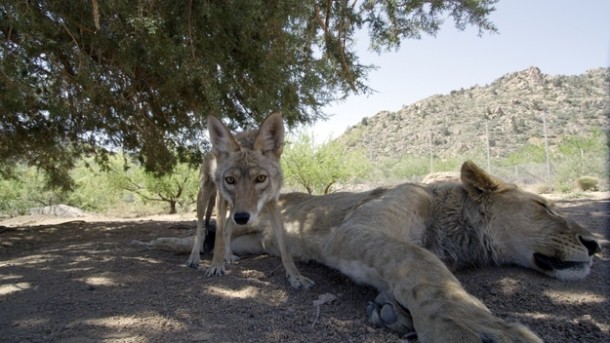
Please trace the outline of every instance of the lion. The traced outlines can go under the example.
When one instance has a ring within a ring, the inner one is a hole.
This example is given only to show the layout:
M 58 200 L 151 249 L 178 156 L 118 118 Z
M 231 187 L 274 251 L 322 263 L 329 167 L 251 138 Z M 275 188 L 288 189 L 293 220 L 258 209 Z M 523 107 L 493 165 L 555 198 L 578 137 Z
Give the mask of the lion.
M 542 342 L 539 337 L 523 325 L 496 318 L 481 301 L 466 292 L 450 270 L 466 267 L 492 265 L 515 265 L 536 270 L 551 277 L 566 280 L 582 279 L 589 274 L 594 255 L 602 250 L 591 233 L 557 212 L 549 201 L 538 195 L 524 191 L 485 172 L 470 160 L 461 165 L 461 183 L 444 182 L 425 185 L 407 183 L 359 193 L 342 192 L 319 196 L 300 193 L 288 193 L 279 197 L 287 234 L 287 246 L 294 258 L 303 261 L 315 261 L 336 269 L 357 282 L 375 287 L 381 294 L 367 308 L 368 318 L 373 324 L 403 333 L 416 333 L 420 342 Z M 257 226 L 235 234 L 231 247 L 237 255 L 266 254 L 278 256 L 279 252 L 265 218 L 261 218 Z

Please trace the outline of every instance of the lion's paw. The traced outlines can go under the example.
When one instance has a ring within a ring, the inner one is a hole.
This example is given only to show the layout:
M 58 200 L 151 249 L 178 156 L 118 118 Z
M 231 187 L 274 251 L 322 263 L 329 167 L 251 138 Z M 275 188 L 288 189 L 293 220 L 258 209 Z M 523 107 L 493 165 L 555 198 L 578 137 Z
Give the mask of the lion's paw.
M 408 310 L 396 302 L 386 293 L 383 292 L 378 295 L 374 301 L 370 302 L 367 307 L 367 316 L 370 323 L 376 327 L 385 327 L 402 335 L 415 336 L 415 332 L 412 318 Z
M 463 312 L 468 314 L 446 317 L 442 315 L 432 319 L 420 321 L 421 326 L 416 333 L 414 322 L 410 312 L 387 293 L 381 292 L 373 302 L 369 302 L 367 309 L 368 320 L 374 326 L 387 328 L 409 338 L 418 337 L 419 341 L 424 342 L 432 341 L 447 342 L 507 343 L 542 343 L 542 340 L 526 327 L 518 323 L 507 322 L 493 315 L 486 310 L 479 308 L 472 308 Z M 457 309 L 459 305 L 452 308 Z

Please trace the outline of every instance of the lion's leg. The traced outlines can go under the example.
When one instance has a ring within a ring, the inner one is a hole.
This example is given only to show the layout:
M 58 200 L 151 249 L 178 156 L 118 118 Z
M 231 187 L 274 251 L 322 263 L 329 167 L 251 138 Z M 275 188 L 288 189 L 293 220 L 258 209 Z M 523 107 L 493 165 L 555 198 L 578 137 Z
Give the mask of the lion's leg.
M 183 254 L 192 251 L 193 241 L 193 237 L 177 238 L 179 237 L 161 237 L 152 240 L 148 242 L 143 242 L 135 240 L 131 241 L 131 245 L 145 246 L 149 249 L 159 250 L 172 252 L 178 254 Z
M 446 266 L 432 253 L 416 245 L 395 240 L 369 226 L 350 221 L 335 231 L 324 247 L 327 263 L 358 281 L 372 285 L 389 294 L 403 307 L 409 310 L 413 318 L 413 324 L 420 342 L 542 342 L 539 338 L 524 326 L 516 323 L 509 323 L 495 316 L 476 298 L 468 294 Z
M 263 247 L 262 241 L 263 237 L 263 233 L 254 233 L 252 234 L 248 234 L 236 237 L 231 242 L 231 246 L 234 253 L 240 256 L 255 255 L 261 255 L 267 253 Z

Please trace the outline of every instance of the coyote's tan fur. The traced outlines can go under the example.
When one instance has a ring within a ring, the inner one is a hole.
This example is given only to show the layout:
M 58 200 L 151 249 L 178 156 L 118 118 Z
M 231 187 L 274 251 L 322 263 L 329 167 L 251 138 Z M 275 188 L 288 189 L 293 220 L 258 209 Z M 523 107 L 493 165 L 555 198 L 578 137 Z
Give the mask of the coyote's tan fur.
M 287 244 L 292 255 L 301 260 L 314 260 L 339 270 L 356 281 L 374 286 L 381 292 L 375 303 L 369 304 L 369 318 L 372 322 L 402 332 L 416 330 L 420 342 L 541 342 L 539 338 L 527 328 L 517 323 L 509 323 L 492 315 L 485 305 L 465 291 L 449 269 L 470 266 L 516 264 L 561 279 L 581 279 L 588 275 L 594 254 L 600 251 L 600 247 L 590 233 L 572 221 L 558 214 L 546 199 L 496 179 L 469 161 L 462 166 L 460 183 L 436 183 L 428 185 L 405 184 L 359 193 L 337 193 L 321 196 L 293 193 L 282 195 L 279 201 L 287 231 Z M 263 229 L 269 225 L 266 218 L 261 217 L 257 226 L 260 231 L 236 236 L 232 243 L 235 254 L 278 254 L 278 249 L 270 234 Z
M 188 266 L 197 268 L 199 264 L 203 227 L 209 228 L 209 220 L 215 198 L 218 212 L 216 240 L 212 263 L 207 272 L 208 275 L 222 275 L 225 271 L 224 262 L 237 260 L 231 249 L 230 238 L 234 225 L 241 226 L 255 223 L 260 214 L 265 214 L 271 225 L 275 242 L 277 246 L 291 286 L 297 288 L 313 286 L 313 281 L 301 275 L 285 245 L 285 232 L 280 210 L 277 204 L 283 180 L 280 165 L 280 158 L 283 151 L 284 139 L 284 127 L 281 114 L 277 112 L 268 116 L 263 122 L 258 130 L 245 131 L 234 136 L 226 126 L 217 117 L 208 116 L 208 130 L 213 149 L 211 154 L 206 157 L 200 172 L 200 187 L 197 199 L 197 230 L 193 240 L 191 254 L 187 262 Z M 228 207 L 230 209 L 229 220 L 225 220 Z M 205 210 L 205 223 L 202 223 Z

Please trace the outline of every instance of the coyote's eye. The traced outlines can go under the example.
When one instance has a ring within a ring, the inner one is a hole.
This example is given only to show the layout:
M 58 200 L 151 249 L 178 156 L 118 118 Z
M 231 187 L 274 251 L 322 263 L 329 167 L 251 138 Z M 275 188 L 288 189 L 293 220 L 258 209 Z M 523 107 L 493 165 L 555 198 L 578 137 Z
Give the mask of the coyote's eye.
M 258 175 L 256 178 L 255 182 L 258 183 L 262 183 L 266 181 L 267 177 L 266 175 Z
M 225 182 L 230 185 L 236 184 L 235 183 L 236 181 L 234 177 L 232 176 L 228 176 L 226 177 L 225 178 Z

